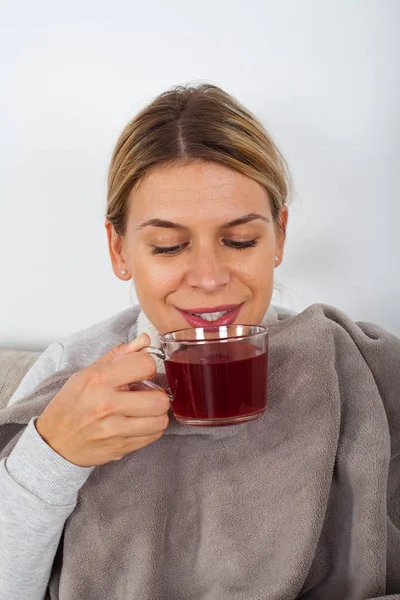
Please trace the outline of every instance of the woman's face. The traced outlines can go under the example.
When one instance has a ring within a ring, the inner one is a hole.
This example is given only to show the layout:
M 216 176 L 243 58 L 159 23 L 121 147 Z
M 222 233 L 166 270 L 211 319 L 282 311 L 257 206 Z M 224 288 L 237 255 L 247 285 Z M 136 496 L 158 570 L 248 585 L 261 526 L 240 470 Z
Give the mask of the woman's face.
M 199 161 L 186 166 L 177 165 L 155 170 L 130 195 L 130 205 L 125 236 L 117 236 L 112 225 L 106 222 L 110 254 L 115 274 L 121 279 L 133 278 L 139 302 L 146 315 L 161 334 L 177 329 L 206 324 L 218 317 L 217 324 L 245 323 L 252 324 L 260 323 L 271 301 L 274 269 L 282 260 L 284 236 L 273 220 L 269 198 L 265 190 L 255 181 L 233 170 L 218 164 Z M 281 210 L 280 221 L 285 231 L 289 214 L 286 207 Z M 128 275 L 122 275 L 122 269 L 127 269 Z

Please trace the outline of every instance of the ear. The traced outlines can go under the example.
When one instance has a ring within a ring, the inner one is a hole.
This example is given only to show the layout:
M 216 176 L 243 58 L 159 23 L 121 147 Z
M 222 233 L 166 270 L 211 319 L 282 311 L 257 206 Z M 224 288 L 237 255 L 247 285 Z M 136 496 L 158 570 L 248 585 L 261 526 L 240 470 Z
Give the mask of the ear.
M 282 206 L 280 210 L 279 216 L 278 217 L 279 225 L 276 230 L 277 231 L 276 240 L 275 255 L 278 259 L 275 264 L 276 267 L 280 265 L 283 259 L 284 248 L 285 244 L 289 213 L 287 206 Z
M 109 253 L 114 273 L 119 279 L 126 281 L 131 278 L 128 267 L 123 257 L 123 238 L 116 233 L 113 225 L 106 220 L 105 225 L 107 236 Z M 127 271 L 124 275 L 123 271 Z

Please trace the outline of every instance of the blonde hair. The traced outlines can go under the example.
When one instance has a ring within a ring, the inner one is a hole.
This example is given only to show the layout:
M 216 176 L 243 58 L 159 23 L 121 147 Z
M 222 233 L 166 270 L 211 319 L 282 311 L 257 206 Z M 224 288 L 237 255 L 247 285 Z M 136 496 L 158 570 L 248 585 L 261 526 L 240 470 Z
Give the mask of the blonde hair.
M 109 168 L 106 218 L 114 227 L 117 235 L 124 235 L 129 207 L 129 193 L 155 168 L 172 164 L 186 164 L 199 160 L 218 163 L 229 167 L 258 182 L 267 192 L 271 201 L 274 220 L 279 226 L 278 218 L 281 207 L 289 203 L 291 192 L 291 178 L 286 161 L 260 121 L 231 95 L 212 84 L 175 86 L 161 94 L 137 114 L 125 127 L 116 144 Z

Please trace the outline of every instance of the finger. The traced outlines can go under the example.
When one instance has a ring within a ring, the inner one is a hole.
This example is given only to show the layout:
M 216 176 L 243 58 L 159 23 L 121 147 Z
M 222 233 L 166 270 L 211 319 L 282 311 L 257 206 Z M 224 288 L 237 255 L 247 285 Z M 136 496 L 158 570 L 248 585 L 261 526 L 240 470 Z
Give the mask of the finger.
M 147 417 L 125 417 L 115 415 L 109 418 L 102 424 L 100 437 L 106 439 L 129 438 L 144 437 L 142 436 L 153 435 L 162 432 L 168 427 L 169 421 L 169 417 L 166 413 L 162 415 Z
M 155 434 L 145 436 L 137 437 L 127 437 L 122 443 L 123 454 L 124 456 L 141 448 L 149 445 L 159 440 L 164 435 L 165 431 L 162 431 Z
M 159 440 L 163 436 L 164 432 L 161 432 L 156 434 L 138 437 L 123 438 L 121 442 L 121 446 L 119 451 L 115 458 L 112 458 L 112 461 L 117 461 L 121 460 L 125 456 L 130 453 L 136 451 L 153 443 Z
M 115 390 L 130 383 L 138 382 L 144 379 L 152 379 L 156 373 L 156 365 L 152 355 L 145 353 L 137 352 L 123 355 L 107 363 L 99 364 L 95 364 L 88 368 L 88 374 L 92 381 L 101 387 Z
M 98 359 L 94 364 L 106 364 L 111 362 L 118 358 L 119 358 L 133 352 L 136 352 L 147 346 L 151 343 L 150 337 L 146 333 L 142 333 L 142 334 L 133 340 L 127 343 L 118 345 L 113 348 L 106 354 Z
M 127 417 L 144 417 L 159 416 L 167 413 L 171 407 L 171 403 L 168 394 L 165 392 L 148 389 L 148 391 L 120 392 L 115 392 L 108 398 L 109 414 Z

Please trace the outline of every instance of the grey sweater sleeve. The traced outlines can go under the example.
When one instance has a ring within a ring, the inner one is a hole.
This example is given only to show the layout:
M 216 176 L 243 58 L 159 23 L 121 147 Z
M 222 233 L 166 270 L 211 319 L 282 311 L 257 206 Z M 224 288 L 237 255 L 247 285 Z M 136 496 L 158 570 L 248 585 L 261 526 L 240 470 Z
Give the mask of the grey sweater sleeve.
M 95 467 L 79 467 L 66 460 L 54 451 L 41 437 L 35 427 L 36 417 L 31 420 L 7 459 L 0 461 L 0 597 L 9 600 L 44 600 L 52 566 L 65 522 L 76 506 L 78 491 L 86 481 Z
M 38 359 L 25 375 L 14 393 L 8 401 L 8 407 L 24 400 L 24 397 L 30 393 L 45 379 L 50 375 L 60 369 L 63 356 L 63 346 L 58 342 L 54 342 L 40 355 Z

